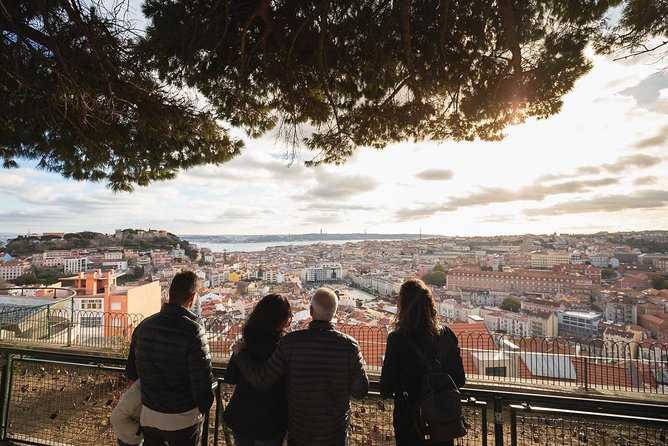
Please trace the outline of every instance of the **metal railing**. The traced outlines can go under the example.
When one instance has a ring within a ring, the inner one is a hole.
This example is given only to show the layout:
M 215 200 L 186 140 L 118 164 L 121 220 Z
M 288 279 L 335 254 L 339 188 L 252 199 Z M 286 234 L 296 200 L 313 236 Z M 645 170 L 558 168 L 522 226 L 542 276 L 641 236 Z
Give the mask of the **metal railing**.
M 635 416 L 631 418 L 625 415 L 569 410 L 514 404 L 510 406 L 511 418 L 511 430 L 510 434 L 511 446 L 526 445 L 581 445 L 585 444 L 626 446 L 641 445 L 659 445 L 666 444 L 666 435 L 668 431 L 668 420 L 664 419 Z
M 568 338 L 521 338 L 495 334 L 459 333 L 458 337 L 468 381 L 489 385 L 510 385 L 527 388 L 544 387 L 556 388 L 668 394 L 668 345 L 660 343 L 619 342 L 599 339 L 587 342 Z M 41 343 L 101 350 L 111 355 L 126 356 L 132 332 L 144 317 L 134 314 L 109 313 L 93 310 L 48 309 L 0 314 L 0 342 L 4 344 L 28 345 Z M 354 337 L 359 343 L 369 373 L 378 373 L 381 369 L 388 329 L 386 327 L 339 324 L 337 329 Z M 242 322 L 225 317 L 212 316 L 204 320 L 213 359 L 222 360 L 229 358 L 231 346 L 240 335 Z
M 116 444 L 109 421 L 109 415 L 128 384 L 123 371 L 125 359 L 56 352 L 1 348 L 3 363 L 0 381 L 0 440 L 37 445 L 87 445 Z M 665 445 L 668 419 L 664 404 L 597 399 L 464 388 L 461 394 L 466 398 L 464 409 L 470 428 L 466 436 L 457 440 L 454 444 L 465 446 L 536 444 L 542 445 L 587 444 L 630 446 Z M 393 445 L 392 400 L 381 399 L 375 391 L 366 398 L 351 403 L 352 419 L 349 435 L 350 446 Z M 202 445 L 233 446 L 231 435 L 222 420 L 222 414 L 234 388 L 219 380 L 215 389 L 216 402 L 208 415 Z M 225 369 L 215 368 L 215 376 L 221 376 Z M 486 416 L 493 410 L 494 417 L 491 424 Z M 372 386 L 377 389 L 377 381 Z
M 361 400 L 351 400 L 351 422 L 348 432 L 350 446 L 366 446 L 373 445 L 392 446 L 396 444 L 392 424 L 393 400 L 381 399 L 378 391 L 371 391 L 367 397 Z M 463 401 L 463 412 L 469 426 L 466 436 L 457 440 L 455 444 L 459 446 L 486 446 L 488 442 L 488 436 L 487 403 L 473 399 L 467 399 Z M 215 409 L 211 415 L 212 424 L 209 428 L 210 434 L 210 444 L 216 446 L 230 446 L 234 444 L 231 431 L 224 424 L 222 417 L 224 409 L 234 390 L 234 386 L 219 382 Z

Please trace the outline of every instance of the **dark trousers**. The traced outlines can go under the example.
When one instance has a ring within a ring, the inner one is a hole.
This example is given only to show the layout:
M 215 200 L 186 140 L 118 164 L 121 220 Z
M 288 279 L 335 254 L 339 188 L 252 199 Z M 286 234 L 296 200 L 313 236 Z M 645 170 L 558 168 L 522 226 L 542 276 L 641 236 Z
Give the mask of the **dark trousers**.
M 278 435 L 274 438 L 261 440 L 256 439 L 252 436 L 248 436 L 241 434 L 233 433 L 235 446 L 282 446 L 285 434 Z
M 146 426 L 142 426 L 142 430 L 144 437 L 144 441 L 143 446 L 165 446 L 165 443 L 170 446 L 197 446 L 201 443 L 202 423 L 198 423 L 194 425 L 184 429 L 173 431 L 168 431 Z
M 341 442 L 341 446 L 348 446 L 348 439 L 347 434 L 346 436 L 342 443 Z M 289 439 L 288 440 L 288 446 L 298 446 L 295 442 Z

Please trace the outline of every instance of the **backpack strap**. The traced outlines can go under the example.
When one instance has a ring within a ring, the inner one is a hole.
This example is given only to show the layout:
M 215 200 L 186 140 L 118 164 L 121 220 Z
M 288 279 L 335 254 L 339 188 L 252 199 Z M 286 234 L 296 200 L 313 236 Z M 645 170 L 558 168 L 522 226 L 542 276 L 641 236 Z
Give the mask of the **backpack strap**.
M 432 362 L 428 361 L 424 354 L 410 338 L 404 334 L 404 337 L 409 345 L 426 368 L 427 372 L 429 372 L 433 370 Z M 437 340 L 437 344 L 436 353 L 434 360 L 440 362 L 443 344 L 444 336 L 444 330 L 442 327 L 439 331 L 439 335 Z

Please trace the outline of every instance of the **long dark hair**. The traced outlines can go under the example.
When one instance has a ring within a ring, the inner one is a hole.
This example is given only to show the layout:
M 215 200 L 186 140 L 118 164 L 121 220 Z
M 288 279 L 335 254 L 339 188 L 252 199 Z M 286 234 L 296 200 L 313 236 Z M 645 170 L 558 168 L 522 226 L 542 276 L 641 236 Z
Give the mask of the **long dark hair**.
M 397 300 L 397 311 L 394 322 L 395 330 L 411 337 L 419 337 L 436 336 L 439 332 L 439 320 L 435 305 L 431 291 L 428 287 L 422 280 L 415 278 L 411 278 L 406 280 L 401 286 Z
M 242 328 L 243 339 L 248 342 L 260 342 L 280 338 L 284 333 L 288 323 L 292 315 L 292 311 L 289 302 L 284 296 L 277 294 L 268 294 L 259 301 L 251 312 Z

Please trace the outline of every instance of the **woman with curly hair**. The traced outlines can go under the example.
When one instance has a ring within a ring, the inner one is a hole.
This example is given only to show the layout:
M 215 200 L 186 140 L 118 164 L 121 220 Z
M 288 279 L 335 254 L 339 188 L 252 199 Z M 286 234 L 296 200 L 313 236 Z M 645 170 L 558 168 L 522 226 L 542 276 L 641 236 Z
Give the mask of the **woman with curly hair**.
M 426 444 L 418 426 L 417 417 L 413 410 L 416 398 L 419 394 L 422 377 L 426 372 L 426 368 L 410 343 L 417 347 L 425 358 L 438 360 L 443 370 L 451 376 L 458 387 L 465 385 L 465 376 L 457 336 L 446 326 L 441 327 L 431 291 L 421 279 L 408 279 L 402 284 L 397 300 L 397 311 L 394 323 L 394 331 L 388 335 L 385 354 L 380 381 L 381 396 L 385 398 L 394 397 L 393 423 L 397 446 L 417 446 Z M 446 348 L 441 348 L 440 357 L 436 357 L 439 343 Z M 445 446 L 453 445 L 452 440 L 438 444 Z

